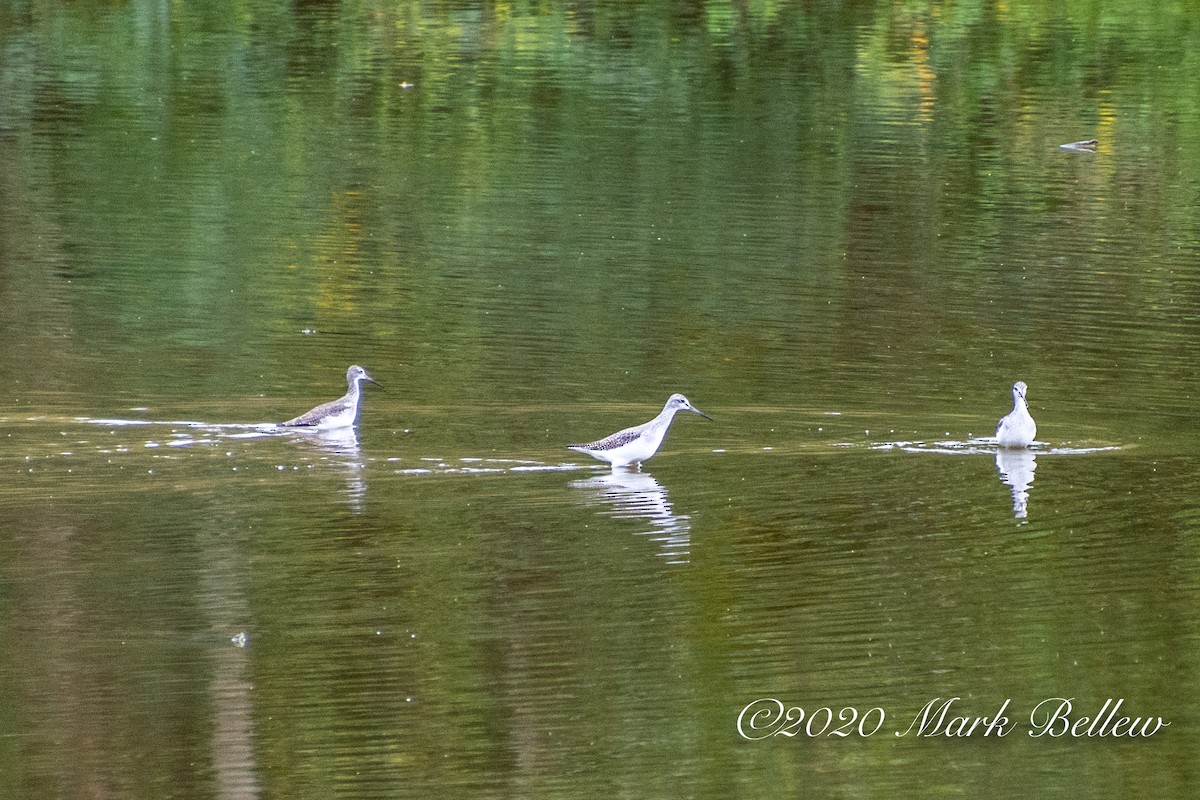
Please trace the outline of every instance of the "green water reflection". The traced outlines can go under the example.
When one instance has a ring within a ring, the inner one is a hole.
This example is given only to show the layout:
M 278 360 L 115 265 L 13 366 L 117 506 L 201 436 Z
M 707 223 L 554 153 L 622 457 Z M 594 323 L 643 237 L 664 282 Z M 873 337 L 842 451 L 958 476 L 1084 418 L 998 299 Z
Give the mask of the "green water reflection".
M 1200 432 L 1194 422 L 1200 337 L 1200 30 L 1187 3 L 954 4 L 317 2 L 16 2 L 0 7 L 0 457 L 0 775 L 0 797 L 519 797 L 1040 796 L 1195 796 Z M 742 740 L 735 726 L 742 707 L 764 696 L 802 707 L 884 708 L 887 724 L 871 738 Z M 643 472 L 617 476 L 563 446 L 648 419 L 678 390 L 716 419 L 677 426 Z M 1109 697 L 1172 725 L 1148 741 L 1028 737 L 1029 709 L 1059 695 L 1094 713 Z M 363 363 L 388 391 L 368 393 L 354 437 L 285 436 L 267 426 L 339 394 L 348 364 Z M 967 715 L 990 715 L 1008 698 L 1017 729 L 1003 740 L 894 737 L 932 698 L 953 696 Z M 1028 460 L 1003 460 L 982 444 L 1023 379 L 1043 444 Z M 1058 147 L 1092 137 L 1095 153 Z

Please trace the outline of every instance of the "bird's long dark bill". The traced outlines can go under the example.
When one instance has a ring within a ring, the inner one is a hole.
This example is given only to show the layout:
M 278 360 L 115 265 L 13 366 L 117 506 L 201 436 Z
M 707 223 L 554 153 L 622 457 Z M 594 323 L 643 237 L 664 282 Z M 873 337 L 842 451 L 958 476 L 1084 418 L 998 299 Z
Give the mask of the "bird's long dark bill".
M 711 421 L 714 419 L 706 414 L 693 407 L 690 410 L 699 415 Z
M 375 380 L 369 377 L 365 377 L 365 379 L 379 387 L 381 389 L 386 391 L 382 384 Z

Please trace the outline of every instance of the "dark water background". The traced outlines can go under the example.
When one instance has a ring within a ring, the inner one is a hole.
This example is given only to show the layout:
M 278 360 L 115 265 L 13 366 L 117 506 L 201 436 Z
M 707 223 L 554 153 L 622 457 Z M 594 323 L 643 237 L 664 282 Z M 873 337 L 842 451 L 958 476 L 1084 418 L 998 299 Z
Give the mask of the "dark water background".
M 0 5 L 0 658 L 0 797 L 244 798 L 257 797 L 1193 797 L 1197 794 L 1200 559 L 1200 381 L 1200 20 L 1191 4 L 561 2 L 15 2 Z M 737 714 L 764 696 L 807 709 L 883 708 L 887 721 L 874 737 L 742 739 Z M 617 475 L 562 446 L 649 419 L 676 390 L 716 419 L 679 418 L 660 454 L 639 474 Z M 1045 697 L 1075 697 L 1078 717 L 1124 697 L 1125 712 L 1172 722 L 1149 740 L 1028 737 L 1030 709 Z M 368 388 L 357 437 L 284 437 L 255 429 L 339 394 L 348 364 L 363 363 L 387 389 Z M 932 698 L 954 696 L 966 715 L 992 715 L 1007 698 L 1015 730 L 1002 740 L 896 737 Z M 1006 464 L 970 438 L 988 435 L 1025 379 L 1043 447 Z M 1094 153 L 1058 146 L 1095 137 Z

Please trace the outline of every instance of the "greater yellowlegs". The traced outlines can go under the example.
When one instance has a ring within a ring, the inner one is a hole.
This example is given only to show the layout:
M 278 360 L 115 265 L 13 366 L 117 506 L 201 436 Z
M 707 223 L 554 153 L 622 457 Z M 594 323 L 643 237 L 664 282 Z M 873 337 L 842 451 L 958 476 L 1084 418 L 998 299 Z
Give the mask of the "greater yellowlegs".
M 1014 383 L 1013 389 L 1014 409 L 999 421 L 996 431 L 997 442 L 1000 447 L 1011 448 L 1027 447 L 1032 444 L 1036 435 L 1036 424 L 1029 412 L 1026 400 L 1027 385 L 1022 381 Z
M 698 410 L 681 394 L 672 394 L 660 414 L 646 423 L 625 429 L 597 441 L 585 444 L 568 445 L 569 449 L 575 450 L 611 464 L 614 468 L 627 466 L 647 460 L 658 450 L 677 411 L 686 410 L 711 420 L 709 416 Z
M 354 425 L 358 412 L 360 397 L 360 383 L 365 380 L 382 387 L 379 383 L 369 376 L 364 368 L 354 364 L 347 371 L 348 392 L 342 397 L 336 400 L 322 404 L 299 416 L 281 424 L 285 427 L 309 427 L 324 430 L 349 427 Z

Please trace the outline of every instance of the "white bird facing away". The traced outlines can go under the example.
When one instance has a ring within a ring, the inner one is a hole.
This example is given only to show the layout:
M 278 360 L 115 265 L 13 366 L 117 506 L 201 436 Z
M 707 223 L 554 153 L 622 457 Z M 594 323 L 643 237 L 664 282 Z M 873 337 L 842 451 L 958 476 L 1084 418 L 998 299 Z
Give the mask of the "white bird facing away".
M 683 394 L 672 394 L 661 412 L 653 419 L 643 424 L 628 428 L 591 443 L 568 445 L 569 449 L 575 450 L 611 464 L 614 468 L 627 466 L 647 460 L 658 450 L 677 411 L 683 410 L 692 412 L 711 420 L 712 418 L 692 406 Z
M 1031 446 L 1036 436 L 1036 424 L 1029 412 L 1026 400 L 1027 385 L 1023 381 L 1019 381 L 1014 384 L 1013 389 L 1014 409 L 999 421 L 996 431 L 996 437 L 998 445 L 1005 448 L 1018 448 Z
M 322 404 L 303 414 L 280 424 L 284 427 L 315 428 L 319 430 L 328 430 L 353 426 L 357 417 L 361 395 L 360 390 L 360 383 L 365 380 L 384 388 L 379 383 L 369 376 L 363 367 L 353 364 L 347 372 L 348 393 L 336 400 Z

